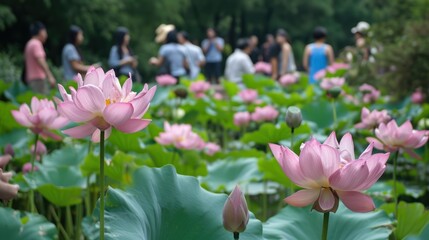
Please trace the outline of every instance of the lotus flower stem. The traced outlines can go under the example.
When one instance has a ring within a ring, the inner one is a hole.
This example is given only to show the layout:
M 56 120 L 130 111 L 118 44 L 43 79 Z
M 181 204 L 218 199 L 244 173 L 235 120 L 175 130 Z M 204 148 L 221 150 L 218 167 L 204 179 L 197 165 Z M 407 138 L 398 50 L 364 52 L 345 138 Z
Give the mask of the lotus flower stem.
M 51 205 L 50 204 L 49 209 L 50 211 L 52 216 L 56 222 L 58 224 L 56 224 L 59 230 L 63 235 L 65 240 L 69 240 L 70 239 L 67 233 L 61 223 L 60 219 L 57 214 L 54 207 Z
M 324 215 L 323 219 L 323 223 L 322 238 L 320 239 L 324 240 L 327 240 L 328 231 L 329 219 L 330 214 L 329 212 L 325 212 Z
M 239 232 L 235 232 L 233 234 L 234 236 L 234 240 L 239 240 Z
M 104 144 L 105 140 L 104 137 L 105 133 L 104 131 L 100 131 L 100 236 L 99 240 L 104 240 L 104 188 L 105 190 L 104 181 L 105 180 L 104 173 Z
M 291 128 L 291 142 L 290 149 L 293 149 L 294 143 L 294 129 L 296 128 Z
M 394 168 L 393 171 L 393 193 L 395 208 L 395 217 L 397 217 L 398 208 L 398 204 L 397 187 L 397 174 L 396 176 L 397 170 L 397 163 L 399 154 L 399 150 L 397 151 L 396 152 L 393 161 Z
M 83 203 L 79 204 L 78 204 L 76 208 L 75 228 L 75 239 L 81 239 L 81 231 L 82 213 L 82 205 Z
M 70 206 L 66 206 L 66 229 L 69 236 L 72 236 L 73 232 L 73 222 L 72 217 L 71 210 Z
M 35 173 L 34 172 L 34 163 L 36 158 L 37 148 L 37 143 L 39 138 L 39 134 L 35 134 L 34 144 L 34 148 L 33 153 L 31 157 L 31 174 Z M 30 208 L 30 212 L 34 213 L 34 212 L 38 211 L 36 209 L 34 198 L 34 191 L 31 187 L 29 194 Z M 31 181 L 33 181 L 32 179 Z
M 336 107 L 335 98 L 332 98 L 331 104 L 332 102 L 333 117 L 334 125 L 336 128 L 337 124 L 337 118 Z
M 267 220 L 267 216 L 268 200 L 267 191 L 268 187 L 268 183 L 266 179 L 265 179 L 263 183 L 263 194 L 262 198 L 263 204 L 263 217 L 264 221 Z

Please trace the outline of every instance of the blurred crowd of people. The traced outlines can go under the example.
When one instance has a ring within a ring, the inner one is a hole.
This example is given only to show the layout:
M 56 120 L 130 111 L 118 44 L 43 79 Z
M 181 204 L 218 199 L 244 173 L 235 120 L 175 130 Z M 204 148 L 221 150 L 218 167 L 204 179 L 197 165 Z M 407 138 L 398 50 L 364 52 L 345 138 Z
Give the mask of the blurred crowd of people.
M 258 37 L 254 35 L 247 38 L 241 38 L 236 42 L 234 51 L 226 58 L 224 71 L 222 70 L 225 42 L 223 38 L 219 37 L 214 28 L 207 28 L 206 37 L 200 44 L 191 41 L 189 33 L 177 30 L 174 25 L 162 24 L 156 30 L 155 42 L 160 44 L 158 55 L 150 58 L 149 64 L 157 67 L 157 75 L 171 75 L 179 82 L 182 77 L 193 79 L 197 78 L 200 73 L 204 73 L 205 79 L 216 85 L 222 75 L 228 80 L 242 86 L 242 75 L 261 72 L 277 80 L 282 76 L 297 71 L 292 42 L 288 33 L 283 29 L 278 29 L 275 35 L 267 34 L 263 43 L 259 46 Z M 23 80 L 35 93 L 48 94 L 50 86 L 54 88 L 56 81 L 46 61 L 46 55 L 43 45 L 48 37 L 46 27 L 39 21 L 30 26 L 31 39 L 26 44 L 24 53 L 25 63 L 23 74 Z M 128 76 L 132 75 L 133 81 L 141 82 L 141 78 L 137 70 L 138 58 L 130 47 L 130 33 L 126 27 L 118 27 L 114 35 L 115 43 L 111 48 L 108 60 L 109 68 L 114 69 L 116 76 Z M 334 62 L 334 52 L 332 46 L 326 43 L 328 34 L 326 29 L 322 27 L 315 27 L 313 34 L 314 42 L 307 45 L 304 50 L 302 66 L 309 74 L 310 83 L 316 83 L 314 75 Z M 100 67 L 101 63 L 84 64 L 85 60 L 81 53 L 80 47 L 84 39 L 84 31 L 79 27 L 74 25 L 69 28 L 68 42 L 64 46 L 62 53 L 62 72 L 64 80 L 72 80 L 78 73 L 85 74 L 91 66 Z M 369 53 L 366 48 L 364 32 L 370 27 L 366 22 L 361 22 L 351 30 L 355 37 L 357 47 L 363 49 L 364 57 L 369 58 Z

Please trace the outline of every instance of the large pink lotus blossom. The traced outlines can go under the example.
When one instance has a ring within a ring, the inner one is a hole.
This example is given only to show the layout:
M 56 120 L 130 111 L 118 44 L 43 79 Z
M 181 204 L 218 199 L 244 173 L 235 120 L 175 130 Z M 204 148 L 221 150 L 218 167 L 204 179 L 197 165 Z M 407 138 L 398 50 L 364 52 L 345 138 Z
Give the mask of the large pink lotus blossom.
M 70 88 L 71 94 L 68 94 L 62 85 L 59 85 L 59 90 L 62 97 L 63 101 L 57 99 L 59 112 L 71 121 L 84 124 L 73 128 L 65 130 L 64 133 L 74 138 L 83 138 L 92 134 L 92 141 L 97 142 L 100 140 L 100 131 L 105 131 L 105 138 L 108 138 L 113 127 L 125 133 L 133 133 L 144 129 L 150 122 L 150 120 L 141 119 L 146 112 L 154 95 L 156 90 L 156 86 L 149 89 L 146 84 L 142 91 L 138 93 L 131 91 L 132 87 L 132 82 L 131 77 L 127 79 L 121 88 L 120 82 L 112 70 L 105 73 L 101 68 L 91 68 L 87 73 L 83 81 L 80 75 L 76 78 L 78 85 L 78 89 Z
M 359 89 L 363 94 L 362 101 L 365 103 L 371 103 L 376 101 L 380 96 L 380 91 L 379 91 L 374 87 L 371 85 L 365 83 L 359 87 Z
M 354 146 L 352 137 L 349 132 L 342 138 L 339 144 L 333 132 L 323 145 L 316 140 L 312 139 L 304 144 L 299 157 L 293 151 L 286 147 L 274 144 L 270 144 L 271 151 L 286 175 L 296 184 L 304 189 L 297 192 L 285 199 L 288 204 L 298 207 L 303 207 L 312 204 L 314 209 L 321 212 L 336 212 L 338 205 L 340 199 L 346 207 L 355 212 L 368 212 L 374 210 L 375 206 L 373 200 L 361 192 L 370 188 L 381 176 L 385 172 L 386 163 L 389 157 L 389 153 L 381 154 L 372 154 L 373 145 L 371 143 L 362 154 L 355 160 Z
M 192 131 L 192 126 L 188 124 L 176 124 L 170 125 L 168 122 L 164 122 L 164 132 L 161 132 L 158 137 L 155 137 L 155 141 L 160 144 L 165 146 L 172 145 L 179 149 L 200 150 L 204 148 L 205 144 L 202 138 L 197 134 Z
M 62 128 L 68 124 L 68 119 L 60 115 L 55 106 L 53 102 L 46 99 L 42 99 L 40 100 L 34 96 L 31 101 L 31 108 L 26 104 L 22 104 L 19 109 L 19 111 L 15 110 L 12 110 L 12 114 L 16 121 L 20 124 L 24 126 L 29 128 L 33 133 L 38 134 L 44 137 L 50 137 L 56 140 L 62 140 L 61 136 L 60 136 L 51 131 L 56 130 Z
M 244 126 L 248 125 L 251 119 L 251 114 L 248 112 L 238 112 L 234 114 L 234 125 L 239 126 Z
M 377 138 L 370 137 L 366 138 L 369 143 L 374 143 L 374 147 L 380 150 L 384 150 L 390 152 L 394 152 L 402 149 L 406 152 L 412 156 L 416 158 L 421 158 L 413 150 L 421 147 L 428 141 L 428 137 L 429 131 L 424 131 L 414 130 L 412 125 L 409 120 L 403 123 L 399 128 L 395 120 L 392 120 L 386 124 L 382 123 L 375 130 L 375 134 Z
M 281 76 L 279 80 L 280 85 L 283 85 L 281 86 L 286 87 L 290 85 L 295 84 L 298 80 L 298 76 L 295 74 L 286 74 L 282 76 Z
M 256 73 L 271 74 L 272 70 L 271 64 L 264 62 L 261 61 L 257 62 L 254 66 L 254 68 Z
M 415 104 L 422 104 L 424 101 L 424 97 L 425 99 L 424 93 L 423 93 L 421 88 L 419 88 L 415 90 L 416 91 L 412 93 L 411 97 L 411 101 Z
M 274 107 L 270 106 L 266 106 L 264 107 L 256 107 L 255 111 L 251 114 L 251 116 L 252 120 L 256 122 L 271 121 L 275 120 L 278 117 L 279 113 Z
M 320 84 L 320 87 L 325 90 L 329 90 L 335 88 L 340 88 L 344 85 L 345 81 L 345 79 L 343 78 L 338 78 L 334 77 L 336 78 L 324 78 Z
M 238 93 L 239 97 L 241 98 L 244 103 L 251 103 L 256 101 L 258 97 L 258 92 L 256 90 L 252 89 L 244 89 Z
M 391 118 L 388 113 L 387 110 L 378 111 L 376 110 L 370 111 L 368 108 L 364 107 L 361 112 L 361 122 L 355 125 L 355 128 L 362 129 L 367 129 L 371 130 L 376 128 L 382 123 L 387 123 Z
M 221 150 L 221 148 L 218 144 L 210 142 L 206 143 L 204 147 L 204 151 L 207 155 L 212 156 Z
M 236 186 L 233 191 L 229 196 L 225 203 L 223 211 L 223 224 L 225 229 L 231 232 L 235 233 L 242 232 L 245 230 L 249 220 L 249 213 L 245 197 L 238 186 Z
M 3 170 L 8 162 L 10 161 L 11 157 L 10 155 L 6 155 L 4 156 L 0 156 L 0 160 L 1 164 L 0 169 L 0 199 L 7 201 L 17 196 L 19 188 L 19 185 L 15 184 L 9 184 L 9 180 L 12 178 L 13 174 L 12 172 L 4 172 Z
M 156 77 L 156 82 L 159 84 L 157 85 L 164 86 L 175 85 L 177 83 L 177 79 L 170 75 L 166 74 L 164 75 L 160 75 Z
M 207 92 L 210 88 L 210 83 L 205 81 L 194 81 L 196 82 L 192 82 L 190 86 L 190 91 L 194 92 L 196 98 L 201 98 L 205 96 L 205 92 Z
M 327 71 L 330 73 L 335 73 L 339 70 L 348 69 L 350 68 L 350 65 L 345 63 L 336 62 L 331 65 L 327 67 Z

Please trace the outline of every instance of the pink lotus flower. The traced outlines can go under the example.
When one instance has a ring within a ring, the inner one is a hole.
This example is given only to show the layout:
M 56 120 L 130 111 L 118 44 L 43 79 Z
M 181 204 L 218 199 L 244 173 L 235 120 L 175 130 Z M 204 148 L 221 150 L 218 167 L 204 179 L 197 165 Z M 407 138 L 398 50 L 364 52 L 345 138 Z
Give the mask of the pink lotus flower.
M 15 184 L 9 184 L 9 180 L 10 180 L 13 174 L 12 172 L 3 172 L 3 170 L 6 165 L 10 160 L 11 159 L 10 155 L 0 156 L 1 167 L 0 168 L 0 199 L 7 201 L 17 196 L 17 194 L 19 189 L 19 185 Z
M 101 68 L 91 68 L 86 75 L 84 81 L 79 74 L 76 80 L 78 84 L 78 89 L 70 88 L 71 94 L 67 93 L 62 85 L 59 85 L 59 89 L 63 102 L 57 99 L 59 111 L 71 121 L 85 124 L 63 131 L 64 133 L 74 138 L 83 138 L 92 135 L 92 141 L 97 142 L 100 140 L 100 131 L 105 131 L 105 138 L 108 138 L 113 127 L 125 133 L 133 133 L 144 129 L 150 122 L 150 120 L 141 119 L 146 112 L 155 93 L 157 87 L 148 88 L 147 83 L 141 92 L 137 93 L 132 91 L 132 82 L 131 77 L 127 79 L 121 89 L 120 83 L 113 70 L 111 70 L 105 73 Z
M 374 110 L 371 113 L 370 110 L 365 107 L 364 107 L 361 112 L 361 122 L 355 125 L 355 128 L 362 129 L 367 129 L 371 130 L 379 126 L 380 123 L 386 123 L 392 118 L 387 114 L 389 113 L 385 110 L 380 111 Z
M 339 70 L 345 69 L 349 69 L 350 68 L 349 64 L 336 62 L 331 65 L 327 67 L 327 71 L 331 73 L 335 73 Z
M 215 94 L 214 92 L 213 98 L 217 100 L 222 100 L 223 99 L 223 95 L 221 93 L 217 92 Z
M 319 80 L 323 79 L 326 75 L 326 70 L 324 69 L 321 70 L 315 73 L 314 78 L 314 79 Z
M 272 69 L 271 64 L 265 62 L 259 61 L 261 62 L 257 62 L 254 66 L 255 71 L 256 73 L 271 74 Z
M 238 186 L 236 186 L 232 193 L 229 196 L 225 203 L 223 211 L 223 222 L 224 228 L 228 231 L 235 233 L 243 232 L 245 230 L 249 220 L 249 213 L 246 201 L 244 195 Z
M 164 86 L 175 85 L 177 83 L 177 79 L 170 75 L 166 74 L 164 75 L 160 75 L 156 77 L 156 82 L 159 84 L 157 85 Z
M 11 144 L 7 144 L 4 149 L 4 153 L 7 155 L 11 155 L 13 157 L 15 154 L 13 147 Z
M 32 170 L 32 164 L 30 163 L 25 163 L 22 168 L 22 172 L 25 174 L 31 172 Z M 38 171 L 40 169 L 36 166 L 34 166 L 34 171 Z
M 212 143 L 210 142 L 205 144 L 204 150 L 207 155 L 212 156 L 221 150 L 220 146 L 215 143 Z
M 281 86 L 286 87 L 290 85 L 294 84 L 298 81 L 298 77 L 294 74 L 288 74 L 281 76 L 279 80 L 280 85 L 283 85 Z
M 251 103 L 256 101 L 258 97 L 258 92 L 256 90 L 250 89 L 244 89 L 238 94 L 243 101 L 243 102 L 247 103 Z
M 390 152 L 394 152 L 402 149 L 409 154 L 414 157 L 419 159 L 421 157 L 412 150 L 422 147 L 428 140 L 428 131 L 422 131 L 414 130 L 410 121 L 406 121 L 399 128 L 395 120 L 392 120 L 386 124 L 385 123 L 381 123 L 378 128 L 375 129 L 375 134 L 377 138 L 370 137 L 366 138 L 369 143 L 374 143 L 374 147 L 380 150 L 384 150 Z
M 23 126 L 30 128 L 31 131 L 36 134 L 39 134 L 44 137 L 50 137 L 56 140 L 62 140 L 61 136 L 58 135 L 52 132 L 52 130 L 56 130 L 62 128 L 68 124 L 68 119 L 61 116 L 56 109 L 54 103 L 46 99 L 42 99 L 40 100 L 35 97 L 33 97 L 31 101 L 31 108 L 26 104 L 22 104 L 19 109 L 19 111 L 15 110 L 12 110 L 12 114 L 16 121 Z
M 268 121 L 272 121 L 276 119 L 279 114 L 277 110 L 274 107 L 270 106 L 267 106 L 263 107 L 256 107 L 255 112 L 254 111 L 251 115 L 252 120 L 256 122 Z
M 8 154 L 1 156 L 0 157 L 0 168 L 3 169 L 4 169 L 4 168 L 9 162 L 12 158 L 12 156 Z
M 197 98 L 201 98 L 205 96 L 205 92 L 207 92 L 210 88 L 210 83 L 209 83 L 205 81 L 194 81 L 196 82 L 192 82 L 190 86 L 190 91 L 194 92 L 196 97 Z
M 41 156 L 47 154 L 47 149 L 46 147 L 41 141 L 37 141 L 36 155 L 39 156 Z M 32 154 L 33 152 L 34 154 L 35 147 L 33 144 L 30 149 Z
M 425 96 L 424 95 L 421 88 L 418 88 L 411 96 L 411 101 L 415 104 L 422 104 L 424 101 Z
M 364 103 L 368 103 L 375 102 L 380 96 L 380 91 L 379 91 L 372 86 L 368 84 L 362 84 L 359 89 L 363 94 L 363 95 L 362 99 Z
M 324 78 L 320 84 L 320 87 L 325 90 L 329 90 L 338 87 L 336 88 L 341 88 L 344 84 L 345 83 L 345 79 L 343 78 Z
M 304 189 L 297 192 L 285 199 L 285 202 L 293 206 L 302 207 L 313 204 L 313 209 L 322 212 L 336 212 L 340 200 L 344 203 L 346 207 L 355 212 L 368 212 L 374 210 L 375 206 L 373 200 L 368 196 L 360 192 L 370 188 L 381 176 L 385 170 L 385 164 L 389 157 L 389 153 L 383 154 L 372 154 L 373 145 L 371 143 L 357 160 L 355 159 L 354 146 L 352 136 L 348 133 L 342 138 L 340 144 L 337 140 L 333 132 L 323 145 L 316 140 L 312 139 L 304 144 L 299 158 L 293 151 L 286 147 L 274 144 L 270 144 L 271 151 L 287 176 L 296 184 Z
M 234 114 L 234 125 L 239 126 L 244 126 L 248 125 L 251 119 L 251 116 L 249 112 L 238 112 Z
M 187 124 L 175 124 L 171 125 L 167 122 L 164 122 L 164 132 L 161 132 L 158 137 L 155 137 L 155 141 L 160 144 L 165 146 L 172 145 L 179 149 L 200 150 L 204 148 L 205 144 L 203 140 L 200 136 L 193 132 L 191 125 Z

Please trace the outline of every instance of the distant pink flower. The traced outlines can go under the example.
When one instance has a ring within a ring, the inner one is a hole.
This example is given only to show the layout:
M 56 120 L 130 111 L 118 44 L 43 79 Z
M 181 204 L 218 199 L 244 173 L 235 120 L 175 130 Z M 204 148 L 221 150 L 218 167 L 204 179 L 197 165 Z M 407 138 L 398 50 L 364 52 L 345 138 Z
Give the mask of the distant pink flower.
M 194 81 L 196 82 L 192 82 L 190 86 L 190 91 L 194 92 L 196 97 L 196 98 L 200 98 L 204 96 L 205 96 L 205 92 L 207 92 L 210 88 L 210 83 L 209 83 L 205 81 Z
M 45 145 L 41 141 L 37 141 L 36 155 L 39 156 L 47 154 L 47 149 Z M 35 147 L 33 144 L 30 149 L 32 154 L 34 151 Z
M 156 77 L 156 81 L 160 86 L 164 86 L 175 85 L 177 83 L 177 79 L 170 75 L 166 74 L 164 75 L 160 75 Z
M 249 213 L 246 200 L 243 194 L 238 186 L 236 186 L 233 191 L 229 196 L 225 203 L 223 210 L 223 225 L 226 230 L 234 233 L 237 232 L 242 232 L 245 230 L 249 220 Z
M 219 145 L 214 143 L 209 142 L 207 143 L 206 143 L 204 147 L 204 151 L 207 155 L 212 156 L 221 150 L 220 146 Z
M 343 78 L 324 78 L 320 84 L 320 87 L 325 90 L 329 90 L 338 87 L 336 88 L 341 88 L 344 84 L 345 83 L 345 79 Z
M 9 162 L 12 158 L 12 156 L 8 154 L 1 156 L 0 157 L 0 168 L 2 169 L 6 168 L 5 167 Z
M 424 93 L 423 93 L 421 88 L 418 88 L 411 96 L 411 101 L 415 104 L 422 104 L 424 101 L 424 97 L 425 99 Z
M 217 92 L 215 94 L 214 92 L 213 98 L 217 100 L 222 100 L 223 99 L 223 95 L 221 93 Z
M 84 80 L 79 74 L 76 80 L 78 84 L 78 89 L 70 88 L 71 94 L 68 94 L 62 85 L 58 85 L 63 101 L 57 100 L 59 104 L 58 108 L 62 115 L 74 122 L 83 123 L 83 125 L 68 129 L 62 132 L 74 138 L 83 138 L 92 135 L 92 141 L 97 142 L 100 140 L 100 131 L 105 131 L 105 139 L 109 137 L 113 126 L 121 132 L 130 133 L 137 132 L 145 128 L 150 122 L 150 120 L 141 119 L 146 112 L 154 95 L 156 90 L 156 86 L 148 89 L 147 83 L 141 92 L 137 93 L 132 91 L 132 81 L 129 77 L 122 86 L 112 70 L 105 73 L 101 68 L 91 68 L 87 73 Z
M 254 66 L 254 68 L 256 73 L 271 74 L 272 69 L 271 64 L 264 62 L 261 61 L 257 62 Z
M 345 69 L 349 69 L 350 68 L 349 64 L 336 62 L 331 65 L 327 67 L 327 71 L 331 73 L 334 73 L 338 71 L 339 70 Z
M 355 160 L 354 147 L 352 136 L 348 133 L 342 138 L 340 144 L 336 139 L 334 132 L 323 144 L 314 139 L 312 139 L 304 144 L 299 158 L 293 151 L 286 147 L 274 144 L 270 144 L 271 151 L 286 175 L 296 184 L 304 189 L 297 192 L 285 199 L 285 202 L 296 207 L 303 207 L 312 204 L 314 209 L 321 212 L 336 212 L 340 199 L 346 207 L 355 212 L 368 212 L 374 210 L 375 206 L 373 200 L 368 196 L 360 192 L 370 188 L 381 176 L 385 170 L 385 165 L 389 157 L 389 153 L 383 154 L 372 154 L 372 144 L 370 144 L 362 154 Z
M 361 112 L 361 122 L 355 125 L 355 128 L 362 129 L 367 129 L 371 130 L 379 126 L 380 123 L 387 123 L 391 118 L 386 110 L 379 111 L 375 110 L 371 111 L 365 107 L 364 107 Z
M 4 149 L 4 153 L 8 155 L 11 155 L 13 157 L 15 154 L 13 147 L 11 144 L 7 144 Z
M 321 70 L 315 73 L 314 78 L 314 79 L 319 80 L 323 79 L 326 75 L 326 70 L 324 69 Z
M 414 130 L 412 125 L 409 120 L 403 123 L 399 128 L 395 120 L 392 120 L 386 124 L 385 123 L 381 123 L 378 128 L 375 129 L 375 134 L 377 138 L 369 137 L 365 139 L 370 143 L 374 143 L 374 147 L 378 149 L 390 152 L 394 152 L 402 149 L 409 154 L 414 157 L 419 159 L 421 157 L 412 150 L 422 147 L 428 140 L 428 131 L 424 131 Z
M 362 99 L 364 103 L 368 103 L 375 102 L 380 96 L 380 91 L 379 91 L 374 87 L 372 85 L 366 84 L 362 84 L 359 89 L 363 94 L 363 95 Z
M 164 124 L 164 132 L 161 132 L 158 137 L 155 137 L 155 141 L 160 144 L 165 146 L 169 145 L 173 145 L 179 149 L 200 150 L 204 148 L 205 144 L 202 138 L 197 134 L 192 131 L 192 126 L 188 124 L 176 124 L 170 125 L 167 121 Z
M 62 128 L 68 124 L 68 119 L 61 116 L 55 107 L 54 103 L 45 98 L 40 100 L 35 97 L 33 97 L 31 101 L 31 108 L 26 104 L 22 104 L 19 109 L 19 111 L 15 110 L 12 110 L 12 114 L 16 121 L 20 124 L 24 126 L 29 128 L 33 133 L 38 134 L 45 137 L 50 137 L 56 140 L 61 140 L 61 136 L 58 135 L 52 132 L 52 130 L 56 130 Z
M 32 170 L 32 164 L 30 163 L 25 163 L 22 168 L 22 172 L 25 174 L 31 172 Z M 34 166 L 34 171 L 38 171 L 40 169 L 36 166 Z
M 243 101 L 243 102 L 247 103 L 251 103 L 256 101 L 258 97 L 258 92 L 256 90 L 252 89 L 244 89 L 238 94 Z
M 284 86 L 284 87 L 294 84 L 298 81 L 298 77 L 294 74 L 288 74 L 281 76 L 279 80 L 280 85 Z
M 251 116 L 249 112 L 238 112 L 234 114 L 234 125 L 239 126 L 244 126 L 248 125 L 251 119 Z
M 268 121 L 272 121 L 276 119 L 278 117 L 279 113 L 274 107 L 270 106 L 267 106 L 263 107 L 256 107 L 255 111 L 252 113 L 251 117 L 253 121 L 257 122 Z
M 352 95 L 348 94 L 344 92 L 343 91 L 343 95 L 345 100 L 354 104 L 357 105 L 359 104 L 359 100 L 357 98 Z

